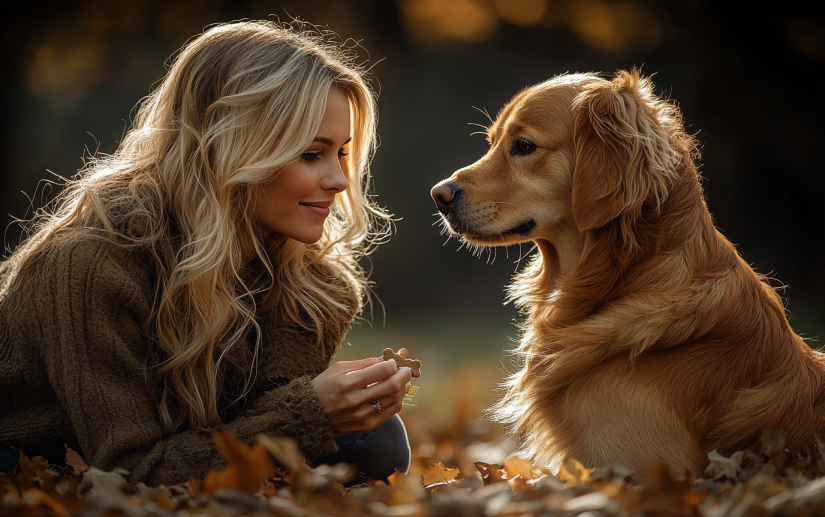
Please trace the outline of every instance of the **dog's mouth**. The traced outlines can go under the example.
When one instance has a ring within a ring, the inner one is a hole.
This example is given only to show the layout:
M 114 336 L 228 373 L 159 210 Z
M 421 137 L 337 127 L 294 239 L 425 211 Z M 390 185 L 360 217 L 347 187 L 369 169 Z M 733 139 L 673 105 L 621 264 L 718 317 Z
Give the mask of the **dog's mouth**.
M 537 226 L 537 222 L 533 219 L 528 220 L 505 231 L 490 233 L 465 222 L 455 217 L 445 216 L 446 219 L 452 232 L 459 236 L 462 236 L 473 241 L 482 241 L 488 244 L 492 244 L 497 241 L 506 236 L 512 236 L 524 238 Z
M 525 235 L 529 233 L 536 225 L 535 220 L 531 219 L 511 229 L 504 232 L 505 234 L 518 235 Z

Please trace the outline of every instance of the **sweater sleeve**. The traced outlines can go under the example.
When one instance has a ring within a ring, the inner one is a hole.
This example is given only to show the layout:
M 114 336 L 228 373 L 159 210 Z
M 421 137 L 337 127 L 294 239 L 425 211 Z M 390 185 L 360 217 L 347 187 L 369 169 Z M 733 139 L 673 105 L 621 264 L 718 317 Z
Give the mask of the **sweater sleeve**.
M 203 478 L 211 470 L 226 463 L 207 432 L 192 430 L 166 435 L 161 427 L 152 389 L 147 383 L 144 365 L 149 352 L 142 326 L 149 319 L 151 302 L 145 273 L 116 246 L 104 243 L 74 247 L 51 267 L 49 285 L 41 286 L 53 295 L 40 297 L 38 312 L 44 326 L 54 329 L 53 338 L 43 344 L 42 356 L 47 375 L 71 422 L 87 463 L 103 469 L 122 467 L 130 471 L 130 483 L 144 482 L 149 485 L 176 484 L 192 477 Z M 336 448 L 333 431 L 325 417 L 309 376 L 302 376 L 264 393 L 242 416 L 218 426 L 219 430 L 235 434 L 242 442 L 251 443 L 259 433 L 289 436 L 295 439 L 309 460 L 332 453 Z

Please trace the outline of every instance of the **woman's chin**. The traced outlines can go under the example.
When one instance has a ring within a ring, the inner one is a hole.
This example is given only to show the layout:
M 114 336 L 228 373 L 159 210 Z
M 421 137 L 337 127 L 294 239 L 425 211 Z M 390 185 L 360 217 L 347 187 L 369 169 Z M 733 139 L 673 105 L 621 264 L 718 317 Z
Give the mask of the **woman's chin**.
M 279 234 L 293 239 L 306 244 L 314 244 L 318 242 L 321 238 L 323 234 L 323 227 L 321 227 L 320 230 L 314 231 L 315 230 L 310 230 L 291 232 L 283 234 Z

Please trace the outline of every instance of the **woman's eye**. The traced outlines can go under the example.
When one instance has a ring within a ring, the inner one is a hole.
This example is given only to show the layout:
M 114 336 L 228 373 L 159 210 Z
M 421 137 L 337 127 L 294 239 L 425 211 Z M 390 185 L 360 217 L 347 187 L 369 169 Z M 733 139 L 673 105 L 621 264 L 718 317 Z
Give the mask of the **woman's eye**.
M 510 154 L 514 156 L 517 155 L 525 155 L 530 154 L 536 150 L 537 146 L 531 141 L 523 137 L 516 140 Z
M 338 154 L 339 158 L 341 158 L 348 155 L 348 153 L 347 149 L 343 148 L 339 150 Z
M 306 152 L 301 155 L 301 159 L 306 162 L 316 162 L 320 160 L 321 159 L 319 155 L 319 153 L 313 152 Z

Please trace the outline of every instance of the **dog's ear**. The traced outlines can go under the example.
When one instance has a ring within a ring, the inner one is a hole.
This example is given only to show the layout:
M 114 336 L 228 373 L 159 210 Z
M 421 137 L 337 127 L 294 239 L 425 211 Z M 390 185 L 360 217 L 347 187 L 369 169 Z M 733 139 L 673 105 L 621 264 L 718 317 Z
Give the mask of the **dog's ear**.
M 666 198 L 669 184 L 675 175 L 681 157 L 671 144 L 667 129 L 676 108 L 654 96 L 649 79 L 641 77 L 636 69 L 630 72 L 620 71 L 612 81 L 596 80 L 577 96 L 573 106 L 576 155 L 573 178 L 572 205 L 576 223 L 580 231 L 601 227 L 617 217 L 623 217 L 622 225 L 624 230 L 630 230 L 641 211 L 645 201 L 651 202 L 657 210 Z

